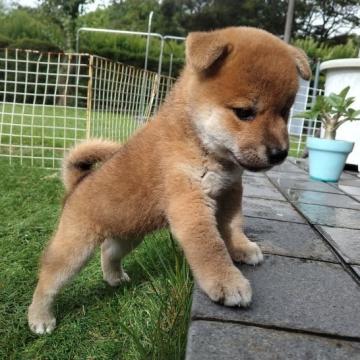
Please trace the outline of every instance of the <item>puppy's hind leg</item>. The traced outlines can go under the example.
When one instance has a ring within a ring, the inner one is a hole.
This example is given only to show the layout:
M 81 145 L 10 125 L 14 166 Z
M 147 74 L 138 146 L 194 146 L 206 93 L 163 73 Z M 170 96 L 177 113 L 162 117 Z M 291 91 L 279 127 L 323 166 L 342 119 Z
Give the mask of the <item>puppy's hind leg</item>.
M 103 273 L 103 277 L 106 282 L 111 286 L 117 286 L 124 282 L 130 281 L 129 277 L 123 269 L 121 264 L 121 260 L 130 250 L 128 244 L 123 244 L 119 241 L 112 239 L 106 239 L 101 246 L 101 265 Z
M 93 252 L 96 242 L 93 235 L 91 239 L 87 234 L 80 230 L 73 230 L 65 232 L 60 224 L 59 228 L 53 239 L 50 243 L 43 256 L 41 266 L 38 283 L 33 296 L 33 299 L 28 311 L 28 321 L 30 329 L 37 334 L 51 333 L 55 327 L 56 321 L 52 311 L 52 306 L 56 295 L 60 290 L 69 280 L 72 277 L 81 270 Z

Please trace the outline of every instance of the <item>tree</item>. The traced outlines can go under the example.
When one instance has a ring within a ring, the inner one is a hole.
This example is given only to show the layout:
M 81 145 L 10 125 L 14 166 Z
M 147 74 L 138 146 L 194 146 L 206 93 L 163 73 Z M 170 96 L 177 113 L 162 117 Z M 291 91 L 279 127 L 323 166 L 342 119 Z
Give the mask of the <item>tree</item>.
M 84 5 L 86 5 L 94 0 L 43 0 L 41 7 L 44 14 L 49 17 L 52 22 L 58 26 L 63 31 L 64 39 L 63 43 L 58 45 L 65 51 L 70 52 L 74 50 L 75 38 L 78 18 L 82 14 Z
M 288 0 L 174 0 L 173 2 L 176 6 L 172 7 L 181 15 L 178 14 L 182 28 L 187 31 L 200 30 L 208 30 L 228 26 L 253 26 L 265 29 L 279 36 L 283 35 L 287 8 L 288 4 Z M 307 36 L 314 37 L 318 40 L 325 41 L 338 34 L 346 32 L 350 29 L 360 26 L 360 4 L 359 0 L 305 0 L 295 2 L 295 8 L 293 32 L 294 37 L 300 36 L 305 37 Z M 173 20 L 177 15 L 172 15 Z M 163 0 L 164 3 L 171 2 Z
M 121 1 L 112 5 L 109 9 L 110 10 L 110 14 L 109 18 L 110 22 L 110 27 L 116 29 L 123 29 L 137 31 L 147 31 L 147 27 L 149 14 L 152 10 L 159 14 L 159 2 L 156 0 L 128 0 L 126 1 Z M 154 15 L 154 22 L 159 20 Z
M 343 33 L 360 26 L 360 4 L 359 0 L 308 0 L 301 2 L 297 2 L 296 7 L 295 14 L 297 33 L 302 36 L 311 36 L 321 41 L 325 41 L 336 35 Z
M 275 34 L 281 35 L 284 29 L 287 6 L 287 1 L 281 0 L 188 0 L 176 0 L 181 13 L 180 20 L 181 25 L 186 31 L 207 30 L 229 26 L 254 26 L 268 30 Z

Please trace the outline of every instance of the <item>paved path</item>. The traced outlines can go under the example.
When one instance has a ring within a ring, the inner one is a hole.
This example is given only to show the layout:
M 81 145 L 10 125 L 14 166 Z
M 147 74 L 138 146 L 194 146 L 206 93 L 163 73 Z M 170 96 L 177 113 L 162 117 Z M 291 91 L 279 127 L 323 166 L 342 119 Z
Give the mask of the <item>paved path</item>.
M 244 179 L 244 196 L 245 233 L 259 244 L 266 255 L 264 263 L 256 267 L 245 265 L 238 266 L 253 285 L 253 301 L 249 309 L 229 308 L 211 302 L 198 288 L 194 290 L 186 360 L 273 359 L 360 359 L 360 180 L 354 173 L 344 172 L 338 184 L 329 184 L 310 180 L 305 170 L 306 164 L 289 159 L 284 164 L 264 174 L 245 174 Z

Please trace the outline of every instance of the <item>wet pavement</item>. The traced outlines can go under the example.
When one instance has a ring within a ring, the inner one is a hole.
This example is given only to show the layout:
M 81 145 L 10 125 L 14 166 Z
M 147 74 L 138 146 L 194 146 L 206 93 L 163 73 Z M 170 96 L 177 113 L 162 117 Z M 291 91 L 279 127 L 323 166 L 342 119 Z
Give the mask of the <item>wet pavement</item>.
M 323 183 L 309 179 L 305 162 L 289 158 L 285 163 L 264 174 L 246 173 L 244 177 L 244 191 L 243 212 L 245 216 L 245 232 L 250 239 L 256 241 L 263 250 L 265 257 L 264 263 L 256 267 L 242 264 L 236 264 L 253 285 L 253 302 L 249 308 L 229 308 L 213 303 L 198 287 L 194 288 L 186 360 L 242 359 L 360 359 L 360 179 L 357 174 L 344 171 L 338 184 Z

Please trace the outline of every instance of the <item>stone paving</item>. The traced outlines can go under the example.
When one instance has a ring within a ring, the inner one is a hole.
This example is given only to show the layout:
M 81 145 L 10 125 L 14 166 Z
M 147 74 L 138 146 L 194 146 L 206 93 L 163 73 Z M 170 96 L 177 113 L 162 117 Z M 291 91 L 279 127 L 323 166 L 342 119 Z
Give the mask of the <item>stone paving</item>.
M 323 183 L 309 179 L 305 162 L 289 158 L 285 163 L 264 174 L 246 173 L 244 177 L 244 193 L 243 212 L 245 216 L 245 233 L 259 244 L 265 255 L 265 262 L 257 267 L 241 264 L 237 265 L 253 285 L 253 302 L 249 308 L 228 308 L 212 302 L 197 286 L 194 290 L 186 357 L 187 360 L 280 359 L 360 359 L 360 178 L 354 173 L 344 171 L 338 184 Z

